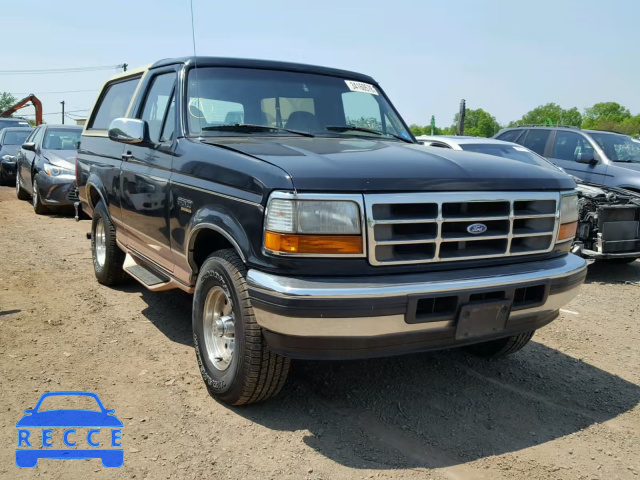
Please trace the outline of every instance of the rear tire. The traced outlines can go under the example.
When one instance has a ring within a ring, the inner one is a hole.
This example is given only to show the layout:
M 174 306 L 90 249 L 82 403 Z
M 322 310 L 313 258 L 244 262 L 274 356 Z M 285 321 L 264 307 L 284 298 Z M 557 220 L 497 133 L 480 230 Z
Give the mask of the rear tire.
M 48 209 L 41 201 L 41 197 L 39 189 L 37 182 L 37 173 L 34 177 L 33 182 L 32 205 L 36 214 L 41 215 L 48 213 Z
M 122 267 L 125 259 L 125 253 L 117 246 L 115 228 L 102 201 L 100 201 L 96 206 L 93 214 L 91 236 L 91 245 L 94 268 L 94 272 L 98 282 L 104 285 L 115 285 L 125 280 L 127 276 Z
M 524 347 L 531 339 L 536 331 L 526 332 L 516 335 L 468 346 L 466 349 L 475 355 L 486 358 L 500 358 L 515 353 Z
M 270 351 L 263 336 L 261 327 L 256 323 L 245 280 L 246 266 L 232 249 L 218 251 L 209 256 L 200 269 L 193 300 L 193 335 L 198 364 L 204 381 L 211 396 L 230 405 L 245 405 L 265 400 L 277 394 L 285 384 L 291 360 Z
M 17 172 L 16 174 L 16 194 L 18 199 L 21 200 L 25 200 L 29 199 L 29 194 L 21 187 L 19 174 Z

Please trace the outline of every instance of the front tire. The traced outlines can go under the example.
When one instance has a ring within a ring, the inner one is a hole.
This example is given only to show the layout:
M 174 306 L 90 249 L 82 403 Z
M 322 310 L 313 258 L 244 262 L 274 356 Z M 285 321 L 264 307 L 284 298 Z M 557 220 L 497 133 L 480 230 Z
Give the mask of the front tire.
M 104 285 L 114 285 L 122 282 L 127 276 L 122 267 L 125 259 L 125 253 L 117 246 L 115 228 L 102 201 L 95 206 L 92 222 L 91 248 L 94 267 L 94 272 L 98 282 Z
M 486 358 L 500 358 L 514 353 L 518 351 L 528 344 L 535 332 L 535 330 L 516 335 L 468 346 L 466 349 L 475 355 Z
M 20 183 L 20 177 L 18 173 L 16 171 L 16 194 L 18 199 L 21 200 L 25 200 L 29 199 L 29 195 L 22 187 Z
M 39 188 L 37 181 L 37 173 L 34 177 L 33 182 L 32 205 L 36 214 L 41 215 L 48 213 L 48 208 L 41 202 L 41 198 Z
M 245 405 L 265 400 L 277 394 L 285 384 L 291 360 L 270 351 L 262 334 L 262 328 L 256 323 L 245 280 L 246 268 L 234 250 L 220 250 L 209 256 L 200 269 L 193 300 L 193 335 L 198 364 L 204 381 L 211 396 L 230 405 Z

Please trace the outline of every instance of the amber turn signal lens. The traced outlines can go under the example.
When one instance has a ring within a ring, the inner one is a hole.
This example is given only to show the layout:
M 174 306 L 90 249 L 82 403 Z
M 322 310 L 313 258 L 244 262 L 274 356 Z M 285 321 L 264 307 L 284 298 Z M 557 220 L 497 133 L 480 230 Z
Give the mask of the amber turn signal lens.
M 570 222 L 572 223 L 561 224 L 558 235 L 558 241 L 560 242 L 566 240 L 573 239 L 576 234 L 578 222 Z
M 362 237 L 350 235 L 297 235 L 276 233 L 267 231 L 265 235 L 265 247 L 272 251 L 289 253 L 310 254 L 358 254 L 362 253 Z

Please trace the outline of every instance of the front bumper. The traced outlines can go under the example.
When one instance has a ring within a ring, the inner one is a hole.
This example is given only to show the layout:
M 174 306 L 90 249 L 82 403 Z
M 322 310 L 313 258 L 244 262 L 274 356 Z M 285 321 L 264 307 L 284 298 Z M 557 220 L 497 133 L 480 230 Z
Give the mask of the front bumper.
M 13 179 L 15 182 L 16 168 L 16 161 L 0 160 L 0 178 L 5 179 Z
M 357 278 L 294 278 L 278 276 L 250 269 L 246 277 L 257 322 L 261 325 L 270 348 L 278 353 L 295 358 L 322 359 L 365 358 L 460 346 L 486 341 L 540 328 L 556 318 L 560 309 L 575 297 L 586 276 L 586 261 L 570 253 L 553 259 L 500 266 L 421 274 L 412 274 Z M 512 300 L 512 307 L 505 328 L 496 333 L 470 339 L 461 339 L 456 336 L 457 317 L 461 307 L 467 304 L 493 300 Z
M 46 175 L 38 175 L 38 185 L 40 192 L 40 200 L 43 204 L 51 206 L 72 206 L 74 202 L 78 200 L 78 195 L 75 182 L 75 178 L 67 176 L 57 177 Z

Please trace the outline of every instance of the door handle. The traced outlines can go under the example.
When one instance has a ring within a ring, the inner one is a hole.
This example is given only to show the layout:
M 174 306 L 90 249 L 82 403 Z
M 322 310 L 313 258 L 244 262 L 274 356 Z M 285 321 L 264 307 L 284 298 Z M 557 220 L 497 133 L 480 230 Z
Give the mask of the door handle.
M 128 152 L 124 154 L 122 154 L 122 157 L 123 161 L 127 161 L 133 158 L 133 154 L 130 153 L 132 152 Z

